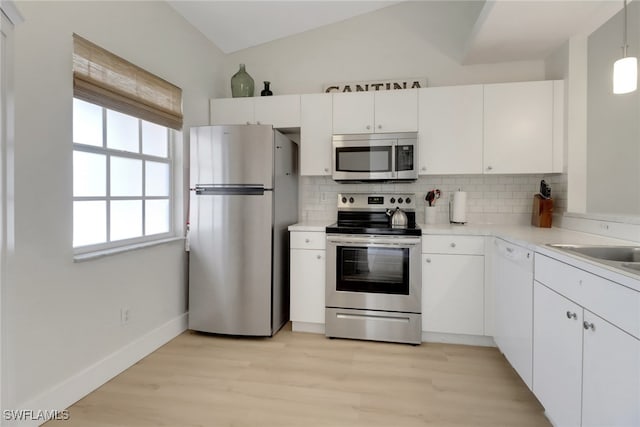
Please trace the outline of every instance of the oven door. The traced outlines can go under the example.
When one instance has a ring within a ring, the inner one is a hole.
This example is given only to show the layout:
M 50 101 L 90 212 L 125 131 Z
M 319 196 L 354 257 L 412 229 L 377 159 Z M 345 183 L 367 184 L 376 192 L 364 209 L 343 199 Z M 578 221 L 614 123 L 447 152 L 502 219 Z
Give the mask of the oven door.
M 421 272 L 420 267 L 421 241 L 419 237 L 398 236 L 328 235 L 327 240 L 326 307 L 368 310 L 378 310 L 415 313 L 421 313 Z
M 382 139 L 378 140 L 333 140 L 333 171 L 332 178 L 337 181 L 344 180 L 388 180 L 396 178 L 395 168 L 396 158 L 395 140 L 391 139 Z

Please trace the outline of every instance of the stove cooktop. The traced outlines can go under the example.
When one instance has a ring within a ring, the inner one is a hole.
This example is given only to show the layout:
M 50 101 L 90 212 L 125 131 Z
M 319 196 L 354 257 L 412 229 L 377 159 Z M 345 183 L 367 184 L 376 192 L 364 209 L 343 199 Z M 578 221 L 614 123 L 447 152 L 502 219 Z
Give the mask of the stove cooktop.
M 331 225 L 326 228 L 326 232 L 332 234 L 342 234 L 392 235 L 421 236 L 421 229 L 416 225 L 415 214 L 416 201 L 414 193 L 343 193 L 338 195 L 338 204 L 337 223 Z M 392 228 L 391 223 L 391 213 L 398 208 L 402 209 L 407 216 L 408 226 L 404 228 Z
M 378 224 L 350 225 L 340 225 L 339 222 L 326 227 L 326 233 L 331 234 L 349 234 L 386 235 L 421 236 L 421 229 L 415 224 L 406 228 L 393 228 L 389 226 L 379 226 Z

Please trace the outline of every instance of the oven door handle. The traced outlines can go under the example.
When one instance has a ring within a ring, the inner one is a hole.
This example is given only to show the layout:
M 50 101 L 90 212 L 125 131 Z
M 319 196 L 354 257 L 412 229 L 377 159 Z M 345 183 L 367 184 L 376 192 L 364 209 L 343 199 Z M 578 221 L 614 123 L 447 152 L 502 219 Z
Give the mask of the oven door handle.
M 327 236 L 327 242 L 337 244 L 355 244 L 373 246 L 391 246 L 395 247 L 400 246 L 415 246 L 421 244 L 421 239 L 418 237 L 403 237 L 399 238 L 385 237 L 368 237 L 346 236 Z

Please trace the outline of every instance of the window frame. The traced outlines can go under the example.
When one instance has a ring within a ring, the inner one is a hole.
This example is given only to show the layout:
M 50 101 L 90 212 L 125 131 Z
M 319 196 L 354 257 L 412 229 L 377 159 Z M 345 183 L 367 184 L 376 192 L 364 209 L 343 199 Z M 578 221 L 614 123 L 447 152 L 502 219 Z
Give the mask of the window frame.
M 77 152 L 105 155 L 106 159 L 105 196 L 76 196 L 72 194 L 72 212 L 73 214 L 75 201 L 105 201 L 106 242 L 77 246 L 73 246 L 73 219 L 72 223 L 72 246 L 74 255 L 79 255 L 114 249 L 127 249 L 131 246 L 165 240 L 176 236 L 175 215 L 175 148 L 177 137 L 175 130 L 165 126 L 167 133 L 167 157 L 156 156 L 142 153 L 143 138 L 142 133 L 143 119 L 131 115 L 138 123 L 138 153 L 107 147 L 107 121 L 108 111 L 120 112 L 79 98 L 73 97 L 73 101 L 77 100 L 91 104 L 100 108 L 102 115 L 102 146 L 72 142 L 72 154 Z M 142 236 L 117 240 L 111 240 L 111 201 L 130 200 L 141 201 L 142 207 Z M 111 161 L 112 157 L 140 160 L 142 164 L 142 196 L 111 196 Z M 169 200 L 169 228 L 167 232 L 148 235 L 144 235 L 146 227 L 146 200 Z M 169 168 L 168 196 L 146 196 L 146 165 L 147 161 L 167 164 Z M 72 184 L 75 179 L 72 175 Z

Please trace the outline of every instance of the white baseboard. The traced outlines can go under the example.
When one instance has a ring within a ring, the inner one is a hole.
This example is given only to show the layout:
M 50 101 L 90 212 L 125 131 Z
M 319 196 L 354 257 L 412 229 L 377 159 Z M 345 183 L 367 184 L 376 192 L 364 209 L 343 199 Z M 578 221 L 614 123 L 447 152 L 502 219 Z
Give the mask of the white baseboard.
M 18 408 L 26 411 L 51 410 L 64 410 L 79 400 L 154 351 L 186 330 L 188 313 L 184 313 L 153 330 L 59 384 L 23 404 Z M 45 421 L 6 421 L 6 427 L 35 427 L 41 425 Z
M 305 332 L 310 333 L 325 334 L 325 325 L 316 323 L 304 322 L 292 322 L 292 331 L 297 332 Z
M 422 331 L 422 341 L 427 342 L 457 344 L 478 346 L 491 347 L 497 347 L 492 337 L 488 336 L 482 336 L 458 334 L 450 334 L 430 332 L 426 332 Z

